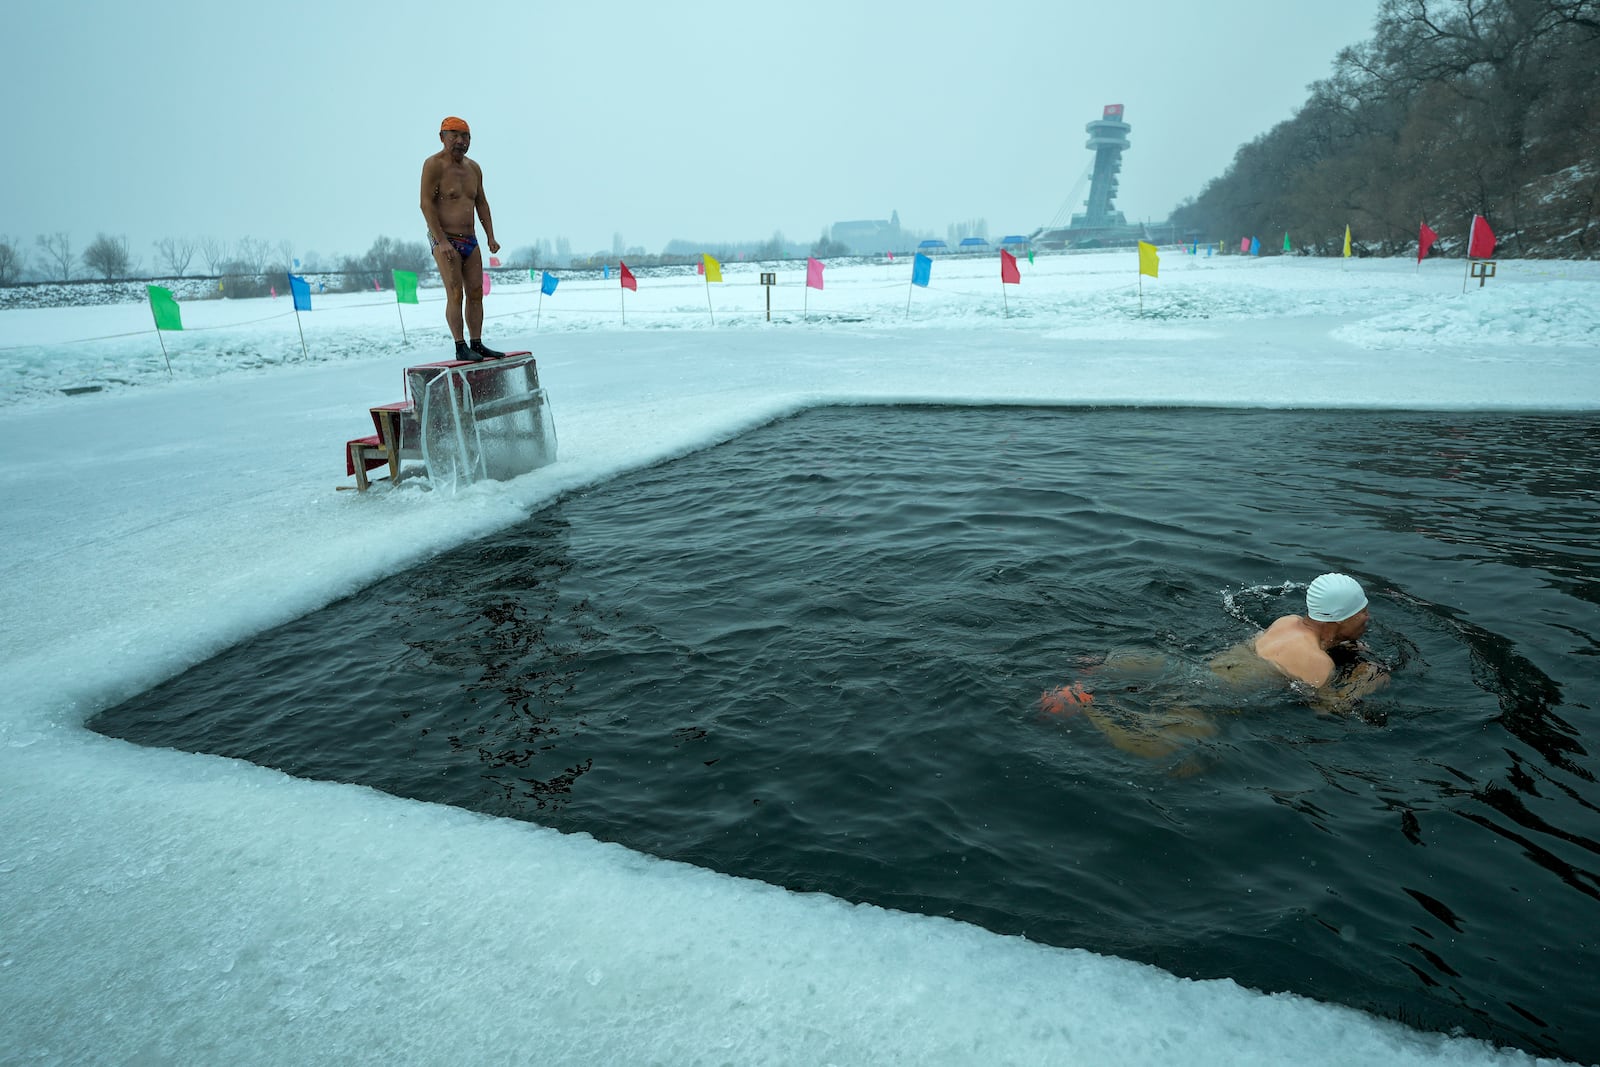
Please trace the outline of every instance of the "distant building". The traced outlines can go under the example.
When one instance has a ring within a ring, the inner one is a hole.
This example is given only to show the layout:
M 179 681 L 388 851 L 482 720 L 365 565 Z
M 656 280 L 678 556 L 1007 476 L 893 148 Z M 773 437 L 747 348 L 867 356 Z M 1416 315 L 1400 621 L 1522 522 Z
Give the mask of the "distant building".
M 1130 224 L 1114 203 L 1122 167 L 1122 154 L 1131 147 L 1129 137 L 1131 126 L 1124 120 L 1122 104 L 1104 106 L 1102 117 L 1087 124 L 1085 129 L 1089 136 L 1085 147 L 1095 152 L 1089 193 L 1084 212 L 1071 214 L 1068 227 L 1045 227 L 1033 235 L 1033 243 L 1041 248 L 1087 247 L 1129 245 L 1147 236 L 1146 228 L 1138 224 Z
M 1131 127 L 1123 118 L 1123 106 L 1118 103 L 1104 107 L 1102 119 L 1087 124 L 1086 132 L 1090 135 L 1085 147 L 1095 151 L 1096 155 L 1086 213 L 1072 216 L 1071 229 L 1127 226 L 1126 220 L 1122 212 L 1115 209 L 1113 201 L 1119 184 L 1118 177 L 1122 167 L 1121 154 L 1130 148 L 1129 135 Z
M 901 250 L 905 244 L 897 211 L 893 211 L 889 220 L 857 220 L 837 222 L 830 229 L 830 239 L 849 247 L 852 253 L 867 255 Z

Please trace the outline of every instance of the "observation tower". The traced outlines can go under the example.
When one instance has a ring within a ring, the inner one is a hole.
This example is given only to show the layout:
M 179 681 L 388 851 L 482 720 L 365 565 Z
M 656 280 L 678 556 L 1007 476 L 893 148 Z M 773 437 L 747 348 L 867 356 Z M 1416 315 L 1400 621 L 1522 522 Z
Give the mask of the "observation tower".
M 1122 153 L 1131 147 L 1129 137 L 1131 127 L 1123 118 L 1123 104 L 1104 105 L 1102 118 L 1087 123 L 1085 129 L 1089 136 L 1085 147 L 1095 152 L 1092 161 L 1077 180 L 1055 217 L 1032 236 L 1034 246 L 1044 249 L 1130 245 L 1146 237 L 1146 227 L 1129 223 L 1114 203 L 1122 167 Z M 1086 183 L 1090 186 L 1087 201 L 1078 200 Z M 1082 213 L 1071 210 L 1082 205 Z
M 1085 213 L 1072 215 L 1069 229 L 1126 226 L 1122 212 L 1115 210 L 1113 202 L 1118 186 L 1118 178 L 1122 165 L 1122 153 L 1131 147 L 1128 137 L 1131 126 L 1123 120 L 1123 104 L 1111 104 L 1104 107 L 1102 119 L 1087 124 L 1085 128 L 1090 137 L 1084 146 L 1096 152 Z

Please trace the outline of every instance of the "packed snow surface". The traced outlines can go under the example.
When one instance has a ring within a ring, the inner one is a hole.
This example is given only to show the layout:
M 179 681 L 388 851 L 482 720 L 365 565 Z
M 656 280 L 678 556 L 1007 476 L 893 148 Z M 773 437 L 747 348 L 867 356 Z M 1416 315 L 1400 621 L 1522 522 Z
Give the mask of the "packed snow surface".
M 141 748 L 86 731 L 87 718 L 247 636 L 359 591 L 375 578 L 516 522 L 559 494 L 710 445 L 812 404 L 929 402 L 1550 410 L 1600 409 L 1600 265 L 1504 261 L 1488 287 L 1462 286 L 1462 263 L 1203 257 L 1163 250 L 1160 278 L 1138 280 L 1133 252 L 1023 259 L 1022 285 L 1001 287 L 995 257 L 937 260 L 930 288 L 911 288 L 909 261 L 832 264 L 823 291 L 805 290 L 803 265 L 779 264 L 770 325 L 756 265 L 727 264 L 720 286 L 686 272 L 640 273 L 637 294 L 593 275 L 566 277 L 553 297 L 505 272 L 487 299 L 491 345 L 535 350 L 561 435 L 559 462 L 520 478 L 445 495 L 417 480 L 363 495 L 344 491 L 343 442 L 370 432 L 367 407 L 400 399 L 402 367 L 449 354 L 436 290 L 400 310 L 389 293 L 317 294 L 297 325 L 286 299 L 184 301 L 185 331 L 155 336 L 145 304 L 0 311 L 0 498 L 4 498 L 0 641 L 0 1061 L 23 1063 L 949 1063 L 1414 1064 L 1533 1063 L 1532 1057 L 1229 981 L 1188 981 L 1143 965 L 707 872 L 577 836 L 207 756 Z

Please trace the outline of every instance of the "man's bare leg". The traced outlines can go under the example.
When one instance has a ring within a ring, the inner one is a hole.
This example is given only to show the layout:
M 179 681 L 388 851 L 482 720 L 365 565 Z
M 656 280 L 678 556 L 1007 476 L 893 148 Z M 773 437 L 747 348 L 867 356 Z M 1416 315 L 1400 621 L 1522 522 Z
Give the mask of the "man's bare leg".
M 484 317 L 482 251 L 480 246 L 462 264 L 465 305 L 465 321 L 470 339 L 471 359 L 497 358 L 504 353 L 485 347 L 482 342 L 482 326 Z
M 1116 718 L 1092 704 L 1083 707 L 1083 713 L 1107 738 L 1117 749 L 1148 759 L 1165 759 L 1194 741 L 1216 736 L 1219 727 L 1199 710 L 1181 706 L 1171 706 L 1148 712 L 1122 711 Z
M 452 249 L 447 252 L 448 244 L 434 246 L 433 253 L 446 293 L 445 316 L 454 341 L 458 344 L 464 343 L 464 326 L 462 304 L 465 290 L 460 259 Z M 479 313 L 481 321 L 481 276 Z
M 476 341 L 481 340 L 483 317 L 483 286 L 481 249 L 474 249 L 471 255 L 462 262 L 462 276 L 465 301 L 465 321 L 470 339 Z

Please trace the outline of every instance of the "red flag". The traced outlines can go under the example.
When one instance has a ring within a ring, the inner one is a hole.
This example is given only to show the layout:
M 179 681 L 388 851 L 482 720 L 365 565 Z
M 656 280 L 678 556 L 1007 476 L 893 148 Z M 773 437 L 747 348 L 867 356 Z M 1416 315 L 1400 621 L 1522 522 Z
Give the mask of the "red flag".
M 1437 234 L 1423 221 L 1421 225 L 1419 237 L 1419 249 L 1417 259 L 1419 264 L 1426 256 L 1437 239 Z
M 1469 237 L 1468 259 L 1491 259 L 1495 250 L 1496 239 L 1486 220 L 1483 216 L 1475 214 L 1472 221 Z
M 1001 279 L 1003 284 L 1020 284 L 1020 274 L 1015 256 L 1004 249 L 1000 249 L 1001 263 Z
M 635 277 L 625 264 L 619 261 L 619 274 L 621 287 L 637 291 L 637 283 Z
M 703 259 L 697 263 L 697 275 L 703 276 L 705 273 L 705 264 Z

